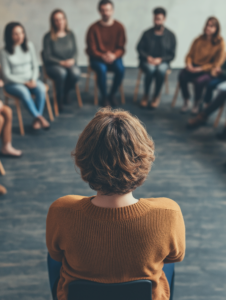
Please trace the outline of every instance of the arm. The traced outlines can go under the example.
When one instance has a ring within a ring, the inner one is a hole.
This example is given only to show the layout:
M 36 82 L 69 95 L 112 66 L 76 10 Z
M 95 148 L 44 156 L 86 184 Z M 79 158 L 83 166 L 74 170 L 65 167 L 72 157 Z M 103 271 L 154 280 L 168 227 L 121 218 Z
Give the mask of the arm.
M 125 52 L 126 35 L 123 27 L 123 25 L 120 29 L 118 37 L 117 46 L 117 48 L 114 53 L 116 56 L 116 58 L 122 57 Z
M 63 257 L 63 250 L 61 250 L 59 245 L 60 241 L 61 228 L 60 223 L 60 215 L 59 208 L 52 205 L 51 205 L 48 212 L 46 223 L 46 243 L 50 256 L 55 260 L 61 262 Z
M 76 38 L 73 32 L 72 33 L 72 39 L 74 50 L 74 54 L 72 58 L 73 58 L 75 62 L 77 62 L 78 54 L 78 50 L 76 40 Z
M 29 49 L 31 53 L 32 60 L 32 64 L 33 72 L 31 80 L 37 81 L 37 80 L 39 76 L 39 67 L 36 54 L 35 49 L 33 43 L 30 42 L 29 45 Z
M 170 238 L 170 250 L 168 256 L 164 259 L 164 263 L 173 263 L 177 262 L 182 261 L 185 255 L 185 226 L 183 218 L 181 211 L 174 211 L 171 219 Z
M 97 47 L 95 37 L 95 33 L 92 27 L 88 31 L 86 40 L 88 48 L 87 50 L 89 55 L 97 57 L 102 58 L 103 53 L 98 50 Z
M 47 63 L 45 62 L 50 62 L 60 64 L 60 60 L 56 58 L 52 55 L 51 46 L 51 38 L 49 34 L 48 34 L 46 35 L 45 36 L 43 42 L 43 54 L 44 62 Z
M 4 79 L 10 82 L 15 83 L 19 83 L 24 84 L 24 81 L 17 77 L 16 75 L 12 74 L 9 62 L 8 61 L 7 54 L 2 49 L 0 57 L 2 69 L 2 71 Z
M 175 56 L 176 46 L 176 39 L 174 34 L 172 34 L 171 41 L 171 45 L 170 49 L 167 54 L 168 55 L 166 55 L 162 57 L 162 61 L 169 62 L 173 60 Z
M 145 50 L 145 33 L 144 33 L 141 38 L 137 46 L 137 50 L 140 57 L 147 60 L 147 59 L 149 55 Z

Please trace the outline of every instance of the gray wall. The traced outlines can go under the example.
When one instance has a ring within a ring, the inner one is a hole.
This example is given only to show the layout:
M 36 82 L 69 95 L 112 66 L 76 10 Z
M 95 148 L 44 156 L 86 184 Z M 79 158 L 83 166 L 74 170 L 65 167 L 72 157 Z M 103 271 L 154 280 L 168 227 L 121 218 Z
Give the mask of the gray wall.
M 226 0 L 153 0 L 149 1 L 145 0 L 114 0 L 115 6 L 115 18 L 121 21 L 126 27 L 128 41 L 127 44 L 127 52 L 124 59 L 126 66 L 137 66 L 137 54 L 135 50 L 135 46 L 143 31 L 152 25 L 152 9 L 157 6 L 164 6 L 168 12 L 168 16 L 166 25 L 175 32 L 178 41 L 177 54 L 172 66 L 181 68 L 184 64 L 184 58 L 193 39 L 201 33 L 205 21 L 208 16 L 213 15 L 219 18 L 222 28 L 222 34 L 226 39 Z M 48 21 L 49 15 L 53 9 L 58 8 L 64 9 L 68 17 L 70 27 L 76 33 L 79 49 L 79 65 L 87 65 L 87 58 L 84 53 L 85 45 L 85 36 L 88 26 L 99 18 L 96 8 L 98 0 L 0 0 L 0 46 L 3 46 L 2 40 L 3 30 L 6 23 L 15 20 L 21 21 L 25 26 L 29 39 L 34 42 L 37 52 L 40 52 L 42 45 L 42 38 L 44 33 L 48 31 L 49 25 Z

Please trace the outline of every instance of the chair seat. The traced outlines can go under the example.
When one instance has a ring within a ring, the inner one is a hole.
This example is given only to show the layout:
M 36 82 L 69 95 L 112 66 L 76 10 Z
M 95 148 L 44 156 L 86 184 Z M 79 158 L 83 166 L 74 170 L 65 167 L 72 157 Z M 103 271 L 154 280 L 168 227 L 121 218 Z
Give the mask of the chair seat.
M 152 300 L 152 282 L 148 280 L 140 280 L 122 283 L 107 284 L 99 283 L 83 280 L 77 280 L 69 283 L 68 296 L 68 300 L 128 300 Z

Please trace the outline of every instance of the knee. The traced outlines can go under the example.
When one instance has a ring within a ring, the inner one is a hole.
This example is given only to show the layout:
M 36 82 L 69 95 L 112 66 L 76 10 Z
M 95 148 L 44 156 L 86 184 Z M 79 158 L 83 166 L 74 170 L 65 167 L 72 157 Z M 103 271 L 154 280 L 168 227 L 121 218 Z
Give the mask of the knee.
M 41 94 L 45 95 L 46 91 L 46 86 L 43 82 L 38 80 L 37 83 L 37 92 Z
M 5 117 L 7 120 L 12 120 L 12 109 L 8 106 L 4 105 L 2 109 L 2 113 Z
M 168 66 L 164 64 L 165 65 L 161 64 L 163 65 L 159 65 L 158 69 L 158 73 L 163 76 L 165 76 L 165 74 L 168 68 Z
M 67 75 L 67 70 L 66 70 L 63 68 L 57 68 L 55 72 L 55 75 L 54 76 L 55 80 L 59 82 L 60 83 L 64 81 L 66 79 Z
M 76 81 L 79 80 L 81 73 L 80 69 L 77 67 L 75 67 L 73 68 L 71 73 L 73 77 Z

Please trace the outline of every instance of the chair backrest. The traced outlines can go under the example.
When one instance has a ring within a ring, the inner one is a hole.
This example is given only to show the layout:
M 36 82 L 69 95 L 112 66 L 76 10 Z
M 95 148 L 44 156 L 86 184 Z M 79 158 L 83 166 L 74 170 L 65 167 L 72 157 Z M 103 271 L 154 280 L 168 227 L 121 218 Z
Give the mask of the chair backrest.
M 68 300 L 128 300 L 152 300 L 152 282 L 148 280 L 140 280 L 122 283 L 118 283 L 108 284 L 99 283 L 83 280 L 77 280 L 69 283 L 68 296 Z

